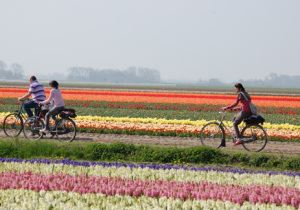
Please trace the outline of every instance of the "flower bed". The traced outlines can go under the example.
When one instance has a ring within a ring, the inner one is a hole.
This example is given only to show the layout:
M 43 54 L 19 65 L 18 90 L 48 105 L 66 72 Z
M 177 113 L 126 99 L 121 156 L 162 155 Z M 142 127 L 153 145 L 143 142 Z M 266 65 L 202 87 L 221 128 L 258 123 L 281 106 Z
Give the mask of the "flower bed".
M 151 118 L 140 118 L 118 117 L 85 116 L 77 116 L 76 121 L 77 127 L 84 131 L 84 129 L 93 130 L 94 132 L 101 131 L 105 130 L 113 132 L 121 132 L 125 133 L 136 132 L 148 134 L 152 134 L 161 135 L 165 133 L 167 135 L 174 135 L 185 134 L 195 136 L 199 135 L 201 128 L 210 121 L 204 120 L 199 120 L 195 121 L 189 120 L 174 120 Z M 269 137 L 279 138 L 285 140 L 296 140 L 300 139 L 300 126 L 296 125 L 287 124 L 277 124 L 265 123 L 264 126 L 267 131 Z M 4 118 L 8 113 L 0 113 L 0 122 L 3 122 Z M 230 128 L 232 127 L 232 122 L 228 121 L 224 123 Z
M 300 174 L 291 172 L 255 171 L 244 170 L 236 168 L 192 167 L 185 167 L 169 165 L 112 163 L 98 162 L 80 162 L 65 160 L 60 161 L 42 160 L 2 159 L 0 163 L 0 202 L 4 208 L 33 208 L 50 207 L 57 208 L 61 207 L 78 208 L 87 207 L 91 208 L 108 206 L 116 208 L 144 208 L 148 209 L 159 208 L 233 208 L 273 208 L 296 209 L 300 207 Z M 30 204 L 25 200 L 30 199 Z
M 114 91 L 90 90 L 62 90 L 65 99 L 72 100 L 95 101 L 105 101 L 132 102 L 136 102 L 159 103 L 170 103 L 193 104 L 212 104 L 217 105 L 230 104 L 236 99 L 235 95 L 206 94 L 177 93 L 173 93 L 143 92 Z M 253 96 L 252 98 L 255 103 L 256 104 L 263 107 L 289 107 L 300 108 L 300 97 L 282 96 Z M 24 88 L 0 88 L 0 98 L 15 98 L 24 94 L 28 90 Z M 50 91 L 47 89 L 47 94 Z

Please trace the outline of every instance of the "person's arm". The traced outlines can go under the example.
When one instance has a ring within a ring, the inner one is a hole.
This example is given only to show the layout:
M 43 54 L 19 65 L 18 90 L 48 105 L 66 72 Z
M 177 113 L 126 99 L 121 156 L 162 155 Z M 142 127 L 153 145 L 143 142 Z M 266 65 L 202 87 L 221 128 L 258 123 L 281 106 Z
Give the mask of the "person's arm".
M 237 98 L 235 103 L 229 106 L 223 108 L 223 110 L 233 109 L 235 107 L 239 104 L 240 100 L 240 93 Z
M 51 90 L 50 95 L 51 96 L 47 97 L 49 98 L 44 101 L 39 103 L 39 104 L 46 105 L 46 104 L 50 104 L 53 99 L 53 90 Z
M 21 101 L 25 99 L 30 97 L 31 93 L 31 92 L 26 93 L 28 94 L 23 95 L 23 96 L 18 98 L 18 101 Z
M 32 89 L 31 83 L 28 90 L 28 93 L 27 93 L 21 97 L 18 98 L 18 101 L 21 101 L 30 97 L 32 93 L 33 87 Z

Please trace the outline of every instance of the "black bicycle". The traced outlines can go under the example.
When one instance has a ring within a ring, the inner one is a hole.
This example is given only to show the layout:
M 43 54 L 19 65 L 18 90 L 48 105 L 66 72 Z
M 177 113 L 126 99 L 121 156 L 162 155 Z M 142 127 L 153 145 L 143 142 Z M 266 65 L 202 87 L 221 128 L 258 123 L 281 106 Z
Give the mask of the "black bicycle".
M 50 124 L 49 122 L 50 130 L 50 138 L 55 138 L 61 141 L 67 141 L 71 142 L 76 138 L 77 130 L 76 123 L 70 118 L 75 118 L 76 114 L 74 109 L 66 109 L 62 111 L 56 117 L 50 118 Z M 44 133 L 39 130 L 42 130 L 45 126 L 45 121 L 44 117 L 47 112 L 47 110 L 42 110 L 39 117 L 32 119 L 28 119 L 25 123 L 24 130 L 24 134 L 26 138 L 31 139 L 40 139 L 47 135 L 47 133 Z
M 225 147 L 226 145 L 226 134 L 231 134 L 233 143 L 235 142 L 234 133 L 233 134 L 224 123 L 225 116 L 226 112 L 218 112 L 222 115 L 220 121 L 214 121 L 210 122 L 203 126 L 200 132 L 200 140 L 203 145 L 212 147 L 216 148 Z M 247 150 L 250 151 L 258 152 L 264 149 L 267 143 L 268 139 L 267 133 L 263 127 L 257 123 L 246 123 L 245 127 L 242 128 L 241 133 L 242 146 Z
M 22 100 L 20 104 L 19 109 L 9 114 L 4 118 L 3 127 L 5 135 L 9 137 L 16 137 L 20 135 L 24 127 L 24 121 L 26 121 L 27 117 L 23 110 L 23 106 L 25 102 L 29 101 L 29 99 L 24 99 L 26 100 Z M 33 116 L 32 118 L 34 118 Z M 29 117 L 28 119 L 30 119 Z

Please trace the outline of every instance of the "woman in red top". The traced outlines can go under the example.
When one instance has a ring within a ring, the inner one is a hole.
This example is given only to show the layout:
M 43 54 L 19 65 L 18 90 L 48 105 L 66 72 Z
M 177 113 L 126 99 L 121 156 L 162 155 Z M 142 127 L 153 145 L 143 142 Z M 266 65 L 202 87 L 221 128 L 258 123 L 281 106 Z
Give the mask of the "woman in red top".
M 251 98 L 249 94 L 247 93 L 245 89 L 241 83 L 236 83 L 235 85 L 236 91 L 238 95 L 237 99 L 235 103 L 229 106 L 223 108 L 223 110 L 225 110 L 232 109 L 236 111 L 240 111 L 234 119 L 233 122 L 233 126 L 235 131 L 236 137 L 235 145 L 238 145 L 243 143 L 241 139 L 240 138 L 240 132 L 238 126 L 244 119 L 252 115 L 250 107 Z M 240 102 L 242 105 L 241 107 L 235 108 Z

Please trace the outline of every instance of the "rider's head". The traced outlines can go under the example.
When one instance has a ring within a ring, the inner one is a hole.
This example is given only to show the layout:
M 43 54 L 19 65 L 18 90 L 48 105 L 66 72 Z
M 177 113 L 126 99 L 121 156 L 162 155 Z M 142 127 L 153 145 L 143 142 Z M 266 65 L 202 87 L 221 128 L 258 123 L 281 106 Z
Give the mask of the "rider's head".
M 245 91 L 245 89 L 241 83 L 237 83 L 234 85 L 237 91 L 238 92 Z
M 37 79 L 35 76 L 31 76 L 30 79 L 30 83 L 31 83 L 38 80 Z
M 49 82 L 50 87 L 57 89 L 59 85 L 59 83 L 55 80 L 53 80 Z

